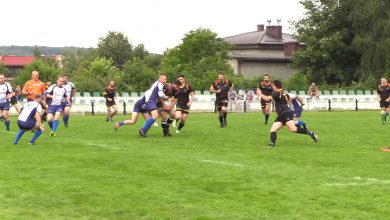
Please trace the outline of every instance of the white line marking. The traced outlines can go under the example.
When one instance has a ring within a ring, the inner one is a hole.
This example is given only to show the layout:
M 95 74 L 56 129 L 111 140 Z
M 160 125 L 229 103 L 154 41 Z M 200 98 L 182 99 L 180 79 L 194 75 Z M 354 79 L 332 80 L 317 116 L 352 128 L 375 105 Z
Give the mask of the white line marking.
M 390 184 L 390 180 L 383 180 L 372 178 L 353 177 L 351 182 L 343 183 L 327 183 L 323 185 L 328 186 L 355 186 L 372 185 L 388 185 Z
M 107 145 L 101 144 L 87 143 L 87 145 L 92 146 L 96 146 L 104 148 L 112 149 L 117 150 L 122 149 L 118 147 L 112 147 Z
M 17 134 L 19 132 L 7 131 L 0 131 L 0 132 L 5 133 L 13 134 Z
M 224 162 L 215 161 L 211 160 L 199 160 L 202 162 L 211 163 L 224 165 L 229 166 L 243 167 L 246 165 L 232 163 Z

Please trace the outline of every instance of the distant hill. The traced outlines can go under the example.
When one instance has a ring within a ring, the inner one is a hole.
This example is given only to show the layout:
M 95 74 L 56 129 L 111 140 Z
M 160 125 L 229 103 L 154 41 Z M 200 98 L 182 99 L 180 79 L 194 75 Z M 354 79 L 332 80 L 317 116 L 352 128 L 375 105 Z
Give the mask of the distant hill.
M 35 46 L 0 46 L 0 55 L 6 55 L 25 56 L 29 56 L 34 55 L 33 52 Z M 40 51 L 42 55 L 50 56 L 51 55 L 64 55 L 65 51 L 71 51 L 69 52 L 75 53 L 79 50 L 87 50 L 91 48 L 70 47 L 55 47 L 37 46 L 37 47 Z

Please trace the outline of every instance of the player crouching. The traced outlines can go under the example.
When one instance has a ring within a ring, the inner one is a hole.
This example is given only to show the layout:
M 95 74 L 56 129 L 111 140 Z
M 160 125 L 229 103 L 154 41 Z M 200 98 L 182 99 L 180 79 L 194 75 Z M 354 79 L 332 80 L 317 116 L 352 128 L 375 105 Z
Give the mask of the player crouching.
M 20 114 L 18 118 L 18 122 L 17 123 L 20 129 L 16 136 L 15 140 L 14 140 L 13 144 L 17 145 L 20 139 L 26 131 L 30 130 L 32 131 L 36 130 L 33 137 L 30 139 L 29 144 L 35 144 L 35 142 L 38 138 L 44 131 L 44 124 L 41 123 L 41 117 L 40 113 L 42 110 L 41 104 L 40 103 L 42 98 L 40 94 L 36 94 L 34 98 L 34 101 L 26 103 L 22 109 Z

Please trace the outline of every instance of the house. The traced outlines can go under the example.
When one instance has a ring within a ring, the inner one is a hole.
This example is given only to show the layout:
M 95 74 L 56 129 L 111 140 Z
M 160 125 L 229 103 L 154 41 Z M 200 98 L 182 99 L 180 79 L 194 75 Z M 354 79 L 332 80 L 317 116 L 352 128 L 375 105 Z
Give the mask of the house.
M 8 78 L 14 78 L 17 74 L 19 72 L 27 65 L 30 64 L 36 60 L 36 57 L 32 56 L 15 56 L 11 55 L 3 56 L 0 55 L 0 63 L 2 63 L 7 69 L 6 73 L 5 71 L 5 76 Z M 47 58 L 56 60 L 61 66 L 62 56 L 58 55 L 59 56 L 47 56 Z
M 255 77 L 267 73 L 276 78 L 286 79 L 295 71 L 288 65 L 291 63 L 293 54 L 297 49 L 304 49 L 306 45 L 296 40 L 293 35 L 282 33 L 282 26 L 278 25 L 270 25 L 265 27 L 265 26 L 261 24 L 256 26 L 258 27 L 256 31 L 225 37 L 224 40 L 234 45 L 233 49 L 229 50 L 229 56 L 230 58 L 229 63 L 232 67 L 235 74 L 241 74 L 248 77 Z

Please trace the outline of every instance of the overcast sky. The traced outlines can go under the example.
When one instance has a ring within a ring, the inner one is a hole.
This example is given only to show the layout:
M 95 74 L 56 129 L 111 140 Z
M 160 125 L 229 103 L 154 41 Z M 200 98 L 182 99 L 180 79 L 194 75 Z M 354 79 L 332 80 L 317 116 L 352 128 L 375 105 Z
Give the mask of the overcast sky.
M 1 2 L 1 18 L 0 45 L 59 46 L 97 47 L 99 37 L 104 37 L 110 31 L 123 32 L 133 45 L 143 43 L 148 51 L 161 54 L 166 48 L 171 48 L 179 44 L 184 34 L 199 27 L 208 28 L 215 32 L 221 37 L 229 36 L 256 30 L 256 24 L 266 24 L 268 19 L 272 19 L 272 24 L 277 24 L 278 17 L 282 20 L 283 32 L 292 33 L 289 29 L 289 20 L 298 20 L 303 17 L 303 7 L 299 4 L 299 0 L 168 0 L 66 0 L 62 1 L 46 0 L 14 0 Z

